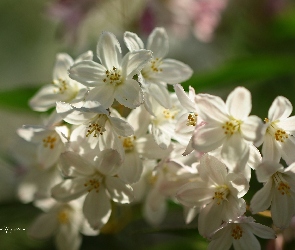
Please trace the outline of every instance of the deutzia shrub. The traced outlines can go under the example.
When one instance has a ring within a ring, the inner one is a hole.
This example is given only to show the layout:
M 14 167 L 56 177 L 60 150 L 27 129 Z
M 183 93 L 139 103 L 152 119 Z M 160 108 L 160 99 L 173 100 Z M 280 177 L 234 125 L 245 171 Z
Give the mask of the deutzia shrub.
M 260 243 L 253 235 L 267 239 L 276 238 L 273 229 L 255 222 L 253 218 L 245 215 L 247 210 L 258 213 L 270 208 L 274 224 L 280 228 L 286 228 L 295 212 L 295 138 L 295 118 L 291 116 L 292 104 L 284 97 L 280 96 L 275 99 L 269 110 L 268 117 L 263 120 L 255 115 L 251 115 L 252 103 L 250 91 L 243 87 L 238 87 L 231 92 L 225 101 L 217 96 L 198 92 L 191 86 L 187 94 L 180 84 L 191 77 L 193 71 L 188 65 L 173 59 L 164 58 L 168 52 L 168 37 L 164 28 L 155 28 L 149 36 L 146 45 L 135 33 L 125 32 L 124 41 L 129 51 L 123 56 L 120 43 L 111 32 L 103 32 L 98 40 L 96 56 L 100 62 L 94 61 L 92 52 L 86 52 L 74 60 L 67 54 L 58 54 L 54 68 L 52 84 L 42 87 L 30 101 L 31 108 L 41 112 L 50 110 L 51 114 L 42 125 L 25 125 L 18 130 L 18 135 L 36 146 L 35 162 L 19 188 L 20 199 L 24 202 L 33 202 L 45 212 L 31 225 L 30 236 L 37 238 L 44 238 L 55 235 L 57 249 L 79 249 L 81 242 L 81 234 L 97 236 L 112 217 L 113 203 L 131 206 L 136 203 L 143 203 L 143 216 L 150 225 L 157 226 L 162 223 L 168 209 L 166 200 L 171 200 L 183 207 L 185 223 L 189 223 L 198 215 L 198 232 L 210 241 L 209 249 L 229 249 L 233 243 L 234 249 L 260 249 Z M 256 193 L 248 206 L 243 198 L 250 188 L 251 169 L 256 171 L 258 181 L 264 186 Z M 40 230 L 42 223 L 50 224 L 47 230 Z M 168 92 L 168 85 L 173 85 L 175 93 Z M 262 144 L 262 155 L 259 150 Z

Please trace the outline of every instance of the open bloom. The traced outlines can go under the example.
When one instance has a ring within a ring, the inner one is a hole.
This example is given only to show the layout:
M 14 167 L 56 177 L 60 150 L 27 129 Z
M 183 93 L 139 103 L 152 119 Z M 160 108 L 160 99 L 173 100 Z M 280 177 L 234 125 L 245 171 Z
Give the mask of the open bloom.
M 207 94 L 200 94 L 196 95 L 196 102 L 199 108 L 200 117 L 204 120 L 205 125 L 199 127 L 194 135 L 193 147 L 200 152 L 208 152 L 222 146 L 221 152 L 221 156 L 226 162 L 235 163 L 249 154 L 249 142 L 251 142 L 259 145 L 261 143 L 262 135 L 262 120 L 256 116 L 249 116 L 252 107 L 251 102 L 251 93 L 246 89 L 242 87 L 238 87 L 233 91 L 232 91 L 225 102 L 219 97 Z
M 87 95 L 86 99 L 100 102 L 105 108 L 109 108 L 113 103 L 115 99 L 121 104 L 129 108 L 133 109 L 139 106 L 143 101 L 143 93 L 139 84 L 133 77 L 140 72 L 140 71 L 151 58 L 151 52 L 146 50 L 140 50 L 128 53 L 122 58 L 120 45 L 114 34 L 107 32 L 103 32 L 100 37 L 97 46 L 97 56 L 100 60 L 101 64 L 95 62 L 90 60 L 86 60 L 73 65 L 69 71 L 71 78 L 81 83 L 90 88 L 89 94 Z
M 86 235 L 97 235 L 99 232 L 90 229 L 82 215 L 79 202 L 71 202 L 69 203 L 57 203 L 52 206 L 49 210 L 42 214 L 38 216 L 29 229 L 29 236 L 36 239 L 45 239 L 54 235 L 57 248 L 61 250 L 64 249 L 79 250 L 82 240 L 80 233 L 81 232 Z
M 67 126 L 63 126 L 59 125 L 56 121 L 61 119 L 54 111 L 45 125 L 25 125 L 17 130 L 19 136 L 28 141 L 33 143 L 37 145 L 37 162 L 42 168 L 47 169 L 56 163 L 59 158 L 60 154 L 65 150 L 65 143 L 67 142 L 67 138 L 69 133 Z
M 69 78 L 68 71 L 73 64 L 85 60 L 92 60 L 94 54 L 90 51 L 87 51 L 79 56 L 75 61 L 66 53 L 61 53 L 57 55 L 55 65 L 53 71 L 53 79 L 52 84 L 46 85 L 39 90 L 30 100 L 30 106 L 33 110 L 38 111 L 45 111 L 55 106 L 56 101 L 70 102 L 74 102 L 76 100 L 81 100 L 84 96 L 87 90 L 86 87 L 75 81 Z
M 233 245 L 235 250 L 251 249 L 252 250 L 261 250 L 260 244 L 256 237 L 254 237 L 254 234 L 261 238 L 268 239 L 272 239 L 276 238 L 274 230 L 268 227 L 255 222 L 255 220 L 251 217 L 241 216 L 234 220 L 229 222 L 224 223 L 220 228 L 216 230 L 211 238 L 212 241 L 209 243 L 208 250 L 226 250 L 230 249 L 231 245 Z
M 126 137 L 119 136 L 120 140 L 122 143 L 125 157 L 122 165 L 119 170 L 118 175 L 122 180 L 128 183 L 134 183 L 140 180 L 143 170 L 143 159 L 161 159 L 169 153 L 171 148 L 169 148 L 166 150 L 161 149 L 156 143 L 152 135 L 151 134 L 147 134 L 148 126 L 150 122 L 150 116 L 143 106 L 141 106 L 131 111 L 126 120 L 134 129 L 134 135 Z
M 61 155 L 61 165 L 64 175 L 69 178 L 52 188 L 52 196 L 57 200 L 63 202 L 67 202 L 78 198 L 86 194 L 83 206 L 83 213 L 88 222 L 93 229 L 99 229 L 107 223 L 111 213 L 111 204 L 110 199 L 116 202 L 123 203 L 129 203 L 133 200 L 132 188 L 115 176 L 117 173 L 121 163 L 121 157 L 117 151 L 111 149 L 107 149 L 97 153 L 97 156 L 92 160 L 87 158 L 86 156 L 82 157 L 76 153 L 69 151 L 66 152 Z
M 273 102 L 268 112 L 268 118 L 265 118 L 266 128 L 266 132 L 264 136 L 264 141 L 262 150 L 263 158 L 267 160 L 278 162 L 281 157 L 289 164 L 295 161 L 295 153 L 294 155 L 295 147 L 295 137 L 294 139 L 295 131 L 295 116 L 289 117 L 293 109 L 292 105 L 288 99 L 279 95 Z
M 201 235 L 208 237 L 221 225 L 223 221 L 230 221 L 245 213 L 245 201 L 241 198 L 248 190 L 249 184 L 245 176 L 227 172 L 227 167 L 220 161 L 216 158 L 207 154 L 201 157 L 200 162 L 197 169 L 198 169 L 201 180 L 193 181 L 182 186 L 178 191 L 176 197 L 180 203 L 188 207 L 197 207 L 201 208 L 200 210 L 198 222 L 198 228 Z
M 147 45 L 147 49 L 153 51 L 153 56 L 151 60 L 145 65 L 141 71 L 141 74 L 139 78 L 140 82 L 143 84 L 143 88 L 146 96 L 151 96 L 157 100 L 163 107 L 167 108 L 171 108 L 171 103 L 169 97 L 169 93 L 167 89 L 166 84 L 174 84 L 178 83 L 183 82 L 190 78 L 192 74 L 192 69 L 187 65 L 179 61 L 172 59 L 164 59 L 168 52 L 169 46 L 168 36 L 164 28 L 159 27 L 154 29 L 148 38 Z M 124 36 L 124 40 L 126 45 L 130 51 L 137 51 L 143 49 L 144 45 L 142 41 L 135 33 L 129 32 L 125 32 Z
M 271 215 L 274 223 L 277 227 L 282 228 L 286 228 L 289 224 L 292 217 L 295 213 L 295 163 L 291 164 L 288 168 L 284 168 L 281 164 L 274 162 L 264 161 L 257 167 L 256 172 L 257 177 L 258 181 L 264 183 L 263 188 L 258 191 L 253 197 L 250 204 L 250 208 L 253 213 L 257 213 L 263 211 L 267 209 L 271 206 Z

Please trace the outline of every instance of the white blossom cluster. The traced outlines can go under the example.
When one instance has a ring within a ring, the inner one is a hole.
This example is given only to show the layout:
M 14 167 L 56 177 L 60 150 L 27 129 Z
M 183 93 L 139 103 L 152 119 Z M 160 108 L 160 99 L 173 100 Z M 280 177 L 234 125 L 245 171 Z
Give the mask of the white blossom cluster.
M 188 65 L 173 59 L 164 58 L 168 52 L 168 38 L 164 28 L 155 28 L 148 38 L 146 46 L 136 34 L 125 31 L 124 40 L 129 52 L 123 56 L 119 42 L 111 32 L 103 32 L 98 41 L 96 53 L 99 63 L 94 61 L 92 52 L 88 51 L 74 60 L 68 54 L 58 54 L 53 72 L 53 83 L 40 89 L 30 101 L 31 109 L 42 112 L 53 110 L 43 125 L 24 125 L 17 133 L 25 140 L 34 144 L 36 148 L 35 162 L 19 187 L 19 197 L 24 202 L 32 202 L 45 211 L 32 225 L 29 233 L 36 238 L 44 238 L 54 235 L 58 249 L 79 249 L 81 242 L 81 233 L 88 235 L 97 235 L 110 219 L 113 203 L 124 204 L 144 203 L 143 215 L 147 222 L 157 227 L 164 219 L 167 209 L 166 200 L 171 199 L 184 207 L 184 221 L 189 224 L 198 214 L 198 230 L 201 235 L 210 240 L 209 249 L 229 249 L 233 243 L 234 249 L 260 249 L 260 244 L 254 235 L 268 239 L 276 238 L 272 228 L 254 222 L 254 218 L 245 216 L 247 206 L 243 196 L 248 192 L 251 175 L 251 169 L 255 170 L 259 182 L 264 186 L 255 194 L 250 203 L 250 209 L 253 214 L 270 209 L 274 225 L 280 228 L 286 228 L 295 212 L 295 138 L 295 116 L 291 116 L 292 105 L 285 97 L 279 96 L 274 100 L 264 121 L 250 113 L 252 108 L 250 91 L 240 86 L 230 93 L 225 102 L 219 97 L 208 94 L 197 94 L 191 86 L 187 94 L 180 84 L 191 77 L 192 71 Z M 168 84 L 174 86 L 175 93 L 169 93 Z M 257 148 L 262 145 L 262 156 Z M 281 158 L 288 167 L 281 165 Z

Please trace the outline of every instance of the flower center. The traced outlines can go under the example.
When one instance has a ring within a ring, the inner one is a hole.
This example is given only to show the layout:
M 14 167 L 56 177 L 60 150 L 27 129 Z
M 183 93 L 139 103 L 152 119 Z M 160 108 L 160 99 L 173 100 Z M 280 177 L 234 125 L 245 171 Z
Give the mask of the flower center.
M 226 198 L 229 193 L 229 190 L 227 186 L 226 185 L 222 185 L 222 186 L 217 187 L 215 192 L 214 193 L 214 197 L 212 199 L 216 201 L 217 205 L 220 205 L 224 200 L 228 200 Z
M 142 74 L 144 78 L 148 78 L 150 74 L 154 73 L 158 73 L 163 71 L 160 67 L 162 63 L 162 60 L 159 58 L 155 58 L 153 59 L 149 62 L 148 66 L 144 67 L 144 68 L 141 73 L 142 73 Z
M 236 240 L 241 238 L 243 234 L 243 230 L 242 229 L 239 225 L 235 225 L 232 230 L 232 232 L 231 236 Z
M 58 80 L 53 80 L 52 83 L 53 84 L 56 86 L 56 90 L 55 88 L 54 93 L 60 92 L 62 94 L 68 89 L 68 85 L 66 81 L 67 80 L 64 80 L 60 78 L 56 79 Z
M 68 224 L 69 222 L 69 215 L 67 210 L 65 209 L 64 209 L 60 211 L 57 216 L 58 222 L 61 224 Z
M 90 179 L 84 183 L 84 186 L 88 188 L 87 191 L 90 192 L 93 190 L 95 190 L 97 194 L 99 191 L 100 184 L 102 180 L 102 177 L 99 175 L 95 177 L 91 179 Z
M 196 126 L 197 122 L 197 118 L 198 114 L 194 113 L 190 113 L 188 116 L 186 125 L 189 126 Z
M 231 120 L 226 122 L 222 127 L 224 129 L 224 133 L 227 135 L 232 135 L 238 131 L 239 131 L 241 123 L 243 122 L 240 121 L 235 119 L 231 119 Z
M 277 172 L 272 176 L 272 177 L 279 192 L 283 195 L 290 195 L 290 187 L 288 183 L 283 177 L 281 173 Z
M 267 129 L 267 133 L 268 133 L 276 139 L 274 140 L 281 142 L 285 142 L 286 138 L 287 140 L 289 136 L 284 130 L 280 128 L 276 125 L 277 121 L 273 121 L 275 122 L 271 122 Z M 265 118 L 264 121 L 265 123 L 269 123 L 270 122 L 268 118 Z
M 123 139 L 120 135 L 119 137 L 122 141 L 123 146 L 126 152 L 127 151 L 132 151 L 134 148 L 134 141 L 136 140 L 136 136 L 124 137 Z
M 103 134 L 106 130 L 105 128 L 105 124 L 107 120 L 107 116 L 103 114 L 98 114 L 100 115 L 97 115 L 95 120 L 94 121 L 89 123 L 88 128 L 86 135 L 86 137 L 87 137 L 92 134 L 93 134 L 93 137 L 98 137 L 98 136 Z
M 121 72 L 120 70 L 113 66 L 112 70 L 106 70 L 105 72 L 106 76 L 103 80 L 105 83 L 110 84 L 114 86 L 116 86 L 122 83 L 122 79 Z
M 57 140 L 58 139 L 54 136 L 50 136 L 51 135 L 47 136 L 47 137 L 43 139 L 43 146 L 47 148 L 48 147 L 51 149 L 53 149 Z

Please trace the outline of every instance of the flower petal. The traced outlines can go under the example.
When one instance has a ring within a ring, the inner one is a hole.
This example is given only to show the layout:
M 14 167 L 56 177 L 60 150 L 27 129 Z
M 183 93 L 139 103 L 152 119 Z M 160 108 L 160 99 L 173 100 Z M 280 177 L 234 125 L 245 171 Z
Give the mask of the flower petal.
M 249 147 L 247 143 L 245 142 L 240 133 L 234 133 L 233 135 L 227 136 L 222 147 L 221 154 L 221 156 L 229 166 L 234 166 L 239 162 L 241 165 L 240 161 L 245 157 L 249 158 L 248 157 L 249 151 Z
M 253 142 L 256 146 L 260 146 L 261 142 L 262 144 L 263 136 L 263 124 L 260 118 L 256 116 L 249 116 L 248 118 L 244 120 L 240 127 L 243 138 L 244 138 L 248 141 Z
M 136 140 L 136 148 L 138 153 L 142 155 L 142 157 L 150 159 L 161 159 L 168 155 L 171 150 L 169 148 L 166 150 L 163 149 L 158 146 L 155 141 L 152 135 L 148 134 L 147 135 L 140 138 Z
M 93 165 L 93 164 L 86 159 L 82 157 L 78 154 L 74 152 L 68 151 L 63 153 L 62 153 L 60 157 L 60 162 L 62 171 L 65 176 L 75 177 L 80 176 L 88 176 L 94 174 L 95 172 Z
M 109 120 L 115 133 L 116 133 L 121 136 L 126 137 L 133 135 L 134 133 L 133 127 L 127 122 L 122 119 L 115 117 L 109 117 Z
M 93 61 L 81 61 L 81 62 L 74 64 L 69 70 L 69 74 L 70 78 L 79 82 L 83 84 L 88 87 L 95 87 L 98 85 L 102 85 L 104 84 L 103 79 L 105 78 L 106 74 L 106 70 L 104 66 Z
M 282 157 L 286 162 L 288 165 L 294 162 L 295 160 L 295 152 L 294 154 L 295 148 L 295 138 L 293 136 L 289 136 L 284 142 L 278 142 L 278 144 L 281 150 Z
M 107 109 L 108 108 L 113 104 L 115 96 L 115 90 L 114 86 L 110 85 L 107 84 L 107 85 L 98 86 L 90 90 L 90 91 L 86 97 L 86 100 L 92 101 L 96 101 L 100 103 L 103 107 Z
M 227 98 L 226 102 L 226 106 L 229 113 L 232 116 L 236 119 L 241 120 L 245 120 L 243 119 L 247 118 L 250 113 L 252 108 L 251 95 L 250 91 L 243 87 L 237 87 L 231 92 Z
M 87 189 L 89 189 L 84 185 L 88 180 L 88 178 L 82 177 L 72 179 L 68 179 L 57 185 L 52 188 L 52 197 L 57 200 L 63 202 L 67 202 L 75 199 L 80 197 L 84 194 L 87 193 Z
M 275 239 L 276 237 L 275 231 L 271 228 L 267 226 L 263 225 L 259 223 L 251 222 L 253 223 L 248 223 L 243 226 L 244 227 L 246 226 L 251 228 L 251 231 L 256 235 L 261 238 L 266 239 Z
M 281 153 L 278 146 L 273 137 L 268 132 L 264 137 L 264 142 L 262 147 L 262 151 L 263 159 L 270 161 L 277 162 L 279 162 L 281 157 Z
M 119 85 L 116 87 L 115 96 L 114 96 L 117 101 L 121 104 L 131 109 L 133 109 L 139 106 L 143 103 L 144 99 L 143 98 L 143 92 L 138 82 L 132 79 L 128 79 L 130 80 L 126 80 L 123 84 Z
M 103 32 L 99 38 L 97 46 L 97 56 L 100 60 L 102 64 L 103 65 L 108 69 L 112 69 L 113 67 L 120 68 L 121 66 L 121 62 L 122 58 L 121 53 L 121 48 L 119 43 L 117 39 L 113 33 L 109 32 Z
M 56 89 L 54 85 L 45 85 L 30 99 L 29 104 L 32 109 L 36 111 L 42 111 L 40 112 L 46 111 L 50 108 L 54 107 L 56 102 L 59 101 L 66 101 L 67 97 L 63 94 L 59 92 L 56 92 Z
M 124 161 L 118 173 L 119 178 L 123 180 L 125 182 L 131 184 L 136 182 L 139 181 L 140 178 L 143 171 L 143 168 L 142 161 L 139 157 L 139 155 L 136 151 L 132 151 L 130 152 L 126 152 Z
M 95 162 L 95 165 L 97 169 L 100 172 L 105 175 L 113 175 L 117 174 L 118 171 L 121 164 L 122 164 L 122 160 L 120 155 L 117 150 L 111 149 L 106 149 L 102 151 L 98 154 L 98 155 Z
M 132 32 L 125 31 L 127 32 L 124 33 L 124 40 L 125 44 L 129 51 L 133 51 L 143 49 L 144 47 L 143 41 L 138 37 L 138 35 Z
M 151 51 L 145 50 L 141 50 L 127 53 L 124 57 L 122 63 L 122 77 L 123 79 L 127 78 L 128 79 L 132 79 L 134 75 L 139 74 L 140 72 L 147 63 L 148 63 L 152 56 Z
M 159 67 L 160 71 L 155 74 L 153 74 L 153 78 L 159 80 L 157 81 L 162 81 L 167 83 L 170 84 L 175 84 L 183 82 L 187 80 L 192 76 L 193 70 L 187 65 L 177 60 L 171 59 L 163 59 L 161 64 Z
M 246 250 L 251 249 L 257 249 L 255 250 L 261 249 L 260 243 L 259 242 L 250 229 L 246 227 L 243 227 L 243 224 L 241 224 L 243 233 L 242 232 L 242 237 L 238 239 L 233 239 L 233 243 L 234 249 L 242 249 Z
M 104 188 L 100 188 L 99 192 L 93 191 L 89 192 L 85 199 L 83 206 L 83 213 L 85 217 L 90 225 L 94 230 L 101 229 L 108 221 L 111 214 L 111 204 L 109 199 Z
M 227 227 L 218 231 L 218 232 L 220 235 L 220 237 L 216 238 L 209 243 L 207 250 L 226 250 L 230 249 L 231 246 L 233 241 L 232 233 L 230 229 L 230 225 L 229 227 Z
M 175 92 L 181 104 L 187 111 L 192 112 L 196 111 L 196 105 L 194 101 L 195 97 L 192 98 L 194 99 L 190 99 L 190 98 L 186 93 L 183 88 L 180 84 L 175 84 L 174 87 Z
M 193 141 L 193 146 L 197 151 L 202 152 L 208 152 L 213 150 L 221 146 L 223 143 L 226 137 L 223 130 L 221 124 L 220 126 L 206 124 L 195 130 Z
M 113 201 L 123 204 L 132 202 L 134 198 L 133 190 L 131 186 L 123 182 L 123 181 L 116 177 L 108 176 L 105 180 L 105 184 L 108 192 Z
M 53 79 L 61 79 L 65 80 L 65 78 L 68 78 L 68 73 L 67 75 L 68 70 L 74 62 L 73 60 L 68 54 L 64 53 L 60 53 L 56 55 L 56 60 L 53 72 Z
M 54 235 L 55 232 L 56 234 L 58 227 L 58 223 L 56 214 L 50 213 L 45 213 L 47 214 L 42 214 L 33 222 L 28 231 L 28 235 L 33 238 L 38 239 L 45 239 L 50 237 Z M 45 224 L 46 226 L 46 227 L 44 226 Z
M 212 233 L 222 224 L 222 219 L 223 211 L 222 213 L 223 208 L 222 204 L 218 205 L 217 204 L 216 202 L 212 201 L 205 207 L 201 209 L 198 219 L 198 228 L 199 232 L 203 237 L 208 238 L 209 238 Z
M 213 197 L 214 197 L 214 189 L 207 187 L 206 186 L 204 182 L 191 182 L 193 183 L 188 183 L 182 186 L 178 191 L 176 195 L 177 200 L 183 205 L 191 208 L 196 207 L 200 207 L 207 204 L 211 202 Z
M 294 198 L 294 194 L 289 195 L 285 194 L 282 194 L 276 187 L 275 189 L 271 206 L 271 215 L 275 226 L 281 229 L 284 229 L 288 227 L 290 223 L 291 219 L 294 214 L 294 209 L 295 205 Z
M 148 90 L 151 96 L 162 106 L 168 109 L 170 109 L 172 105 L 171 102 L 169 92 L 166 86 L 160 83 L 158 84 L 151 84 L 148 86 Z
M 264 211 L 270 207 L 272 199 L 272 195 L 273 189 L 272 187 L 273 185 L 272 181 L 268 181 L 259 191 L 257 191 L 251 200 L 250 205 L 250 209 L 253 214 Z
M 226 108 L 225 104 L 221 98 L 213 95 L 205 94 L 199 94 L 195 96 L 196 105 L 197 104 L 198 105 L 201 118 L 206 122 L 210 123 L 216 122 L 214 123 L 218 122 L 221 124 L 229 120 L 228 114 L 226 112 Z
M 288 99 L 282 96 L 278 96 L 273 102 L 268 112 L 268 119 L 272 121 L 284 119 L 290 116 L 291 113 L 293 108 L 292 105 Z
M 162 58 L 167 54 L 169 49 L 169 45 L 168 36 L 164 28 L 160 27 L 156 27 L 149 36 L 148 38 L 147 45 L 147 49 L 151 50 L 153 53 L 153 57 L 156 58 Z

